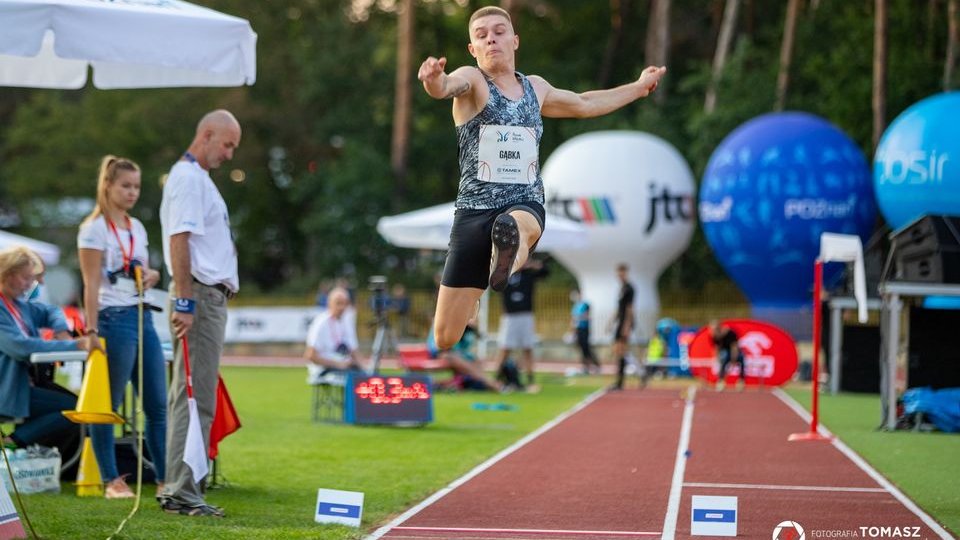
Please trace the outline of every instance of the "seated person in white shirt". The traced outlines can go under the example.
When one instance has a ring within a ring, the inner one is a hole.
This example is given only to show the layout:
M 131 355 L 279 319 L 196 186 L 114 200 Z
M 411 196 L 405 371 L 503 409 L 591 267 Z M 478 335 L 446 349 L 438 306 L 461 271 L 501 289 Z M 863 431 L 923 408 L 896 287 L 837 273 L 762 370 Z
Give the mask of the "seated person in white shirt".
M 350 304 L 348 292 L 344 289 L 337 287 L 330 291 L 327 302 L 327 310 L 315 318 L 309 327 L 304 355 L 311 378 L 331 372 L 366 371 L 368 362 L 358 354 L 358 342 L 354 319 L 345 315 Z

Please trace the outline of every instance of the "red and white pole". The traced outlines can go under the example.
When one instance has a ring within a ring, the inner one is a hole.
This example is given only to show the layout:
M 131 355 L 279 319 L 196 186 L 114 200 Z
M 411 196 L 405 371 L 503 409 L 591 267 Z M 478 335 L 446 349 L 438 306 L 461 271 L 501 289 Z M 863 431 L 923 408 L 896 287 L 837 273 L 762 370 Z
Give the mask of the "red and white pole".
M 821 341 L 821 297 L 823 261 L 819 258 L 815 261 L 814 270 L 813 318 L 812 386 L 811 415 L 810 429 L 808 432 L 791 434 L 788 438 L 789 441 L 818 440 L 828 440 L 832 438 L 821 435 L 818 430 L 819 362 L 819 356 Z

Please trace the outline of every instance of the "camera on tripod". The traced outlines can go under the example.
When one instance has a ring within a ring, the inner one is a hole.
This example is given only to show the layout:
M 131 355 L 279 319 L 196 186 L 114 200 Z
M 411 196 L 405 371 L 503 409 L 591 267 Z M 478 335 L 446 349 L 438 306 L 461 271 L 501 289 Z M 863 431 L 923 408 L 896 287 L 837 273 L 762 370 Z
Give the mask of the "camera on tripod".
M 391 300 L 387 293 L 387 277 L 380 275 L 370 276 L 368 283 L 368 289 L 371 293 L 370 300 L 370 306 L 375 315 L 375 319 L 370 326 L 377 326 L 371 353 L 373 373 L 379 373 L 379 365 L 388 341 L 392 341 L 391 333 L 389 329 L 390 323 L 387 313 L 391 306 Z
M 370 303 L 371 308 L 378 317 L 382 317 L 390 307 L 390 299 L 386 292 L 387 278 L 381 275 L 377 275 L 369 277 L 368 290 L 371 292 Z

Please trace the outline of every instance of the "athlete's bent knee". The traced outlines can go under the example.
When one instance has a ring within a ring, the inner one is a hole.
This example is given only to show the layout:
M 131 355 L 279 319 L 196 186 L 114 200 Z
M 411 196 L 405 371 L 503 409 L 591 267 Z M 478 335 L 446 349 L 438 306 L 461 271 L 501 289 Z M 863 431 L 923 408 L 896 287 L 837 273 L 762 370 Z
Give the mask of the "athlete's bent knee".
M 456 329 L 447 324 L 439 323 L 435 326 L 435 339 L 438 349 L 445 350 L 454 346 L 461 338 L 465 329 L 464 328 Z

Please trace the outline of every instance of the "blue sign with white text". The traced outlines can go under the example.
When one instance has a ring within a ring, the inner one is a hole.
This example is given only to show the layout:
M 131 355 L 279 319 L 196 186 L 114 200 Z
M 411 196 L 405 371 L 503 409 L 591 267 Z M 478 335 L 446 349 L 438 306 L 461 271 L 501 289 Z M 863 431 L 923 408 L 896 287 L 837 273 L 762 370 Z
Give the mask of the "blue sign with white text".
M 693 509 L 693 521 L 696 522 L 723 523 L 736 523 L 736 510 L 726 510 L 718 509 L 714 510 L 700 509 Z
M 691 499 L 691 526 L 690 531 L 692 536 L 727 537 L 736 537 L 738 526 L 737 522 L 738 502 L 737 497 L 723 496 L 702 496 L 694 495 Z
M 317 513 L 319 515 L 355 518 L 359 518 L 361 514 L 361 507 L 355 505 L 337 504 L 325 502 L 321 502 L 318 504 Z
M 360 527 L 361 523 L 364 494 L 360 492 L 355 492 L 332 489 L 320 488 L 318 492 L 316 509 L 314 521 L 318 523 L 328 523 L 344 525 L 355 527 Z

